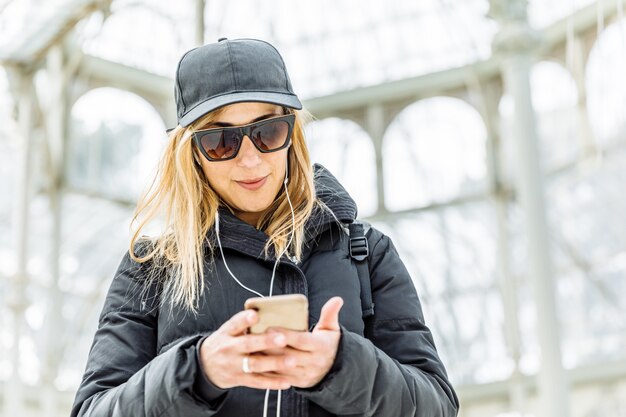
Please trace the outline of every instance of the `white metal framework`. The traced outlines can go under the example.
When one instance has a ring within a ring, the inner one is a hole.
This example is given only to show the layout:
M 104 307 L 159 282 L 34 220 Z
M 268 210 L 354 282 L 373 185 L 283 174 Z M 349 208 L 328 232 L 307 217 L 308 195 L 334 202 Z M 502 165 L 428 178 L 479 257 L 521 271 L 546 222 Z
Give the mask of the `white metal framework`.
M 519 0 L 474 0 L 456 6 L 447 1 L 366 3 L 374 10 L 366 14 L 352 2 L 320 2 L 319 7 L 337 11 L 337 17 L 320 18 L 315 24 L 329 28 L 325 38 L 306 28 L 291 37 L 302 16 L 319 19 L 304 3 L 294 7 L 295 16 L 273 15 L 259 3 L 245 11 L 264 23 L 252 33 L 275 42 L 285 54 L 297 91 L 304 91 L 305 107 L 315 115 L 308 140 L 334 140 L 344 169 L 339 176 L 366 209 L 366 217 L 392 236 L 416 283 L 439 348 L 462 401 L 461 416 L 615 417 L 626 415 L 625 304 L 618 295 L 626 276 L 626 230 L 624 197 L 610 198 L 623 189 L 623 164 L 626 160 L 626 118 L 618 120 L 616 129 L 599 132 L 590 116 L 594 91 L 588 87 L 593 55 L 626 57 L 624 44 L 608 53 L 599 49 L 599 40 L 613 23 L 624 38 L 623 0 L 618 0 L 550 9 L 551 19 L 537 13 L 543 2 Z M 162 122 L 159 131 L 176 123 L 171 70 L 179 53 L 237 24 L 227 7 L 246 9 L 235 3 L 188 0 L 175 12 L 157 1 L 152 9 L 155 38 L 174 32 L 182 41 L 162 60 L 127 54 L 105 48 L 122 24 L 146 11 L 140 0 L 59 0 L 39 9 L 18 31 L 6 23 L 0 57 L 13 99 L 6 128 L 0 129 L 1 165 L 8 166 L 0 215 L 0 274 L 0 416 L 67 415 L 107 287 L 127 242 L 127 224 L 136 196 L 132 175 L 123 172 L 159 140 L 131 124 L 100 125 L 90 130 L 71 115 L 83 98 L 100 88 L 112 87 L 142 98 Z M 569 106 L 542 108 L 537 98 L 558 96 L 558 81 L 538 92 L 539 65 L 548 62 L 559 67 L 576 93 Z M 398 46 L 375 62 L 357 45 L 346 60 L 337 52 L 323 65 L 324 52 L 350 38 L 350 32 L 370 33 L 381 52 L 387 43 Z M 430 32 L 450 35 L 439 56 L 423 45 L 417 49 L 413 38 Z M 456 194 L 441 191 L 450 180 L 439 176 L 438 166 L 460 171 Z M 332 32 L 333 21 L 351 10 L 360 17 L 342 32 Z M 429 137 L 436 125 L 453 130 L 455 138 Z M 612 88 L 620 91 L 626 109 L 626 83 L 611 77 Z M 388 29 L 376 16 L 385 16 L 396 28 Z M 0 4 L 0 13 L 16 5 L 10 0 Z M 414 198 L 399 203 L 398 189 Z M 469 164 L 478 146 L 478 166 Z M 433 14 L 441 15 L 437 24 L 429 24 Z M 462 156 L 446 166 L 445 158 Z M 180 21 L 193 29 L 182 32 Z

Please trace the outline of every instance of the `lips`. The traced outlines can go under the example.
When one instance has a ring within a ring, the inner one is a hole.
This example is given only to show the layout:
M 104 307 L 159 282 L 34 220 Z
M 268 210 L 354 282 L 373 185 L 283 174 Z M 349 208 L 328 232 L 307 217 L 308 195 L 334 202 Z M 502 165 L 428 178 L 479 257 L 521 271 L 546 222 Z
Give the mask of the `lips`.
M 236 181 L 240 186 L 246 189 L 251 190 L 256 190 L 263 186 L 266 181 L 267 177 L 268 176 L 263 176 L 265 177 L 259 177 L 255 178 Z

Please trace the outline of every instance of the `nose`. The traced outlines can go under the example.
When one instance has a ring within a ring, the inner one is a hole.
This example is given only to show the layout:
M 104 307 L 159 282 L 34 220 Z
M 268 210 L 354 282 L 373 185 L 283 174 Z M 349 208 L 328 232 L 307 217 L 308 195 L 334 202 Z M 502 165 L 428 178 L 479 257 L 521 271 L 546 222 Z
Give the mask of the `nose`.
M 247 167 L 253 167 L 259 164 L 261 160 L 260 153 L 257 148 L 253 144 L 251 139 L 246 135 L 243 139 L 240 149 L 236 158 L 238 166 Z

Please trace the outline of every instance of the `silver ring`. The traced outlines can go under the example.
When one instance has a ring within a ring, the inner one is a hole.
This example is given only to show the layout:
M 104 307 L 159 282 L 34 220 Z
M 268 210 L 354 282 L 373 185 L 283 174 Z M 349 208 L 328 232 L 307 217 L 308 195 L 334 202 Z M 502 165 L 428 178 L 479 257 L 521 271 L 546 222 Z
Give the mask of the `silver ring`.
M 252 373 L 252 372 L 249 367 L 249 356 L 245 355 L 247 356 L 244 356 L 242 366 L 242 371 L 247 374 Z

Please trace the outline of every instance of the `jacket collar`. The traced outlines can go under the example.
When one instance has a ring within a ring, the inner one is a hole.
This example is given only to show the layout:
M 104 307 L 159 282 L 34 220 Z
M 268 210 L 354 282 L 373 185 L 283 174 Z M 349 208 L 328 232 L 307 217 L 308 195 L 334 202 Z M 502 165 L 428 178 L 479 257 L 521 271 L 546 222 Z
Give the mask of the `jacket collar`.
M 317 198 L 323 202 L 333 213 L 338 220 L 349 223 L 356 219 L 357 213 L 357 205 L 345 189 L 333 175 L 324 167 L 320 164 L 314 164 L 313 168 L 314 172 L 314 181 Z M 311 220 L 317 221 L 316 216 L 322 216 L 322 222 L 326 223 L 334 220 L 328 212 L 313 213 Z
M 314 182 L 317 198 L 329 208 L 332 214 L 327 211 L 319 209 L 314 210 L 307 223 L 306 230 L 316 232 L 307 236 L 307 243 L 311 243 L 319 234 L 329 228 L 331 224 L 335 222 L 335 218 L 344 223 L 350 223 L 356 218 L 357 212 L 356 204 L 345 189 L 331 173 L 320 164 L 315 164 L 313 168 L 314 172 Z M 233 249 L 259 259 L 265 258 L 264 249 L 268 236 L 262 231 L 242 221 L 235 216 L 225 207 L 220 207 L 219 212 L 219 235 L 222 247 Z M 215 229 L 211 228 L 207 237 L 211 241 L 217 244 L 215 237 Z M 272 246 L 268 254 L 270 259 L 275 259 L 275 254 Z

